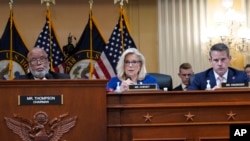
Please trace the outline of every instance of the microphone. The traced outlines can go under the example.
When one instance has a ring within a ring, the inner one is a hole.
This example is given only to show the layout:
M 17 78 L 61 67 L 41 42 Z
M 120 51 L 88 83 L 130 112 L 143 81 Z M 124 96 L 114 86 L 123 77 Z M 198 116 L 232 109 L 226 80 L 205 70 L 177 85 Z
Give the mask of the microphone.
M 45 76 L 46 79 L 53 79 L 53 76 L 49 73 L 48 72 Z
M 132 80 L 131 77 L 127 76 L 126 75 L 125 80 L 129 80 L 127 79 Z

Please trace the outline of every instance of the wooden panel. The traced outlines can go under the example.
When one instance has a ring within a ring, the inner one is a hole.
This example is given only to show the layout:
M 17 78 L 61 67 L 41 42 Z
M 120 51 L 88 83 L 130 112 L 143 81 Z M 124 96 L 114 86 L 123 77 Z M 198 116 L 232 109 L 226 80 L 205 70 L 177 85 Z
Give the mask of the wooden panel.
M 155 138 L 157 139 L 133 139 L 133 141 L 186 141 L 186 139 L 172 139 L 168 138 L 164 139 L 159 139 Z
M 200 138 L 199 141 L 228 141 L 231 139 L 227 138 L 229 137 L 225 138 L 212 137 L 208 138 Z
M 67 113 L 69 114 L 68 117 L 77 116 L 76 125 L 68 132 L 62 136 L 61 140 L 72 140 L 105 141 L 106 139 L 106 107 L 105 109 L 106 102 L 105 89 L 106 81 L 102 80 L 51 80 L 41 81 L 18 80 L 14 81 L 0 81 L 0 119 L 0 131 L 1 141 L 21 141 L 20 137 L 12 132 L 7 126 L 5 122 L 4 117 L 8 117 L 13 118 L 14 113 L 15 114 L 25 119 L 29 119 L 33 122 L 33 117 L 36 112 L 41 111 L 48 113 L 48 120 L 52 120 L 54 118 L 59 118 L 60 115 Z M 18 95 L 23 95 L 36 96 L 41 95 L 45 96 L 52 95 L 63 95 L 64 101 L 63 105 L 38 105 L 22 106 L 18 106 Z
M 109 93 L 107 97 L 108 127 L 108 140 L 112 141 L 149 140 L 147 141 L 156 140 L 172 140 L 176 139 L 190 141 L 229 141 L 229 128 L 230 124 L 239 124 L 250 123 L 250 114 L 246 114 L 250 112 L 250 89 L 228 89 L 230 90 L 210 91 L 206 91 L 168 92 L 159 91 L 143 92 L 128 92 L 120 94 Z

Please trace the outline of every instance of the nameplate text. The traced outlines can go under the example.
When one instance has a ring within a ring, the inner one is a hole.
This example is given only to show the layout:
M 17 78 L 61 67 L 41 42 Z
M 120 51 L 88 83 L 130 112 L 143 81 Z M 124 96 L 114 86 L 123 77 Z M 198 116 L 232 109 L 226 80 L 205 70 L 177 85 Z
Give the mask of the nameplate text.
M 129 90 L 156 90 L 157 89 L 157 85 L 155 84 L 138 84 L 136 85 L 129 85 Z
M 63 95 L 48 95 L 44 96 L 46 95 L 34 96 L 24 96 L 19 95 L 18 98 L 18 105 L 62 105 L 63 103 Z
M 224 87 L 248 87 L 249 85 L 249 83 L 222 83 L 221 86 Z

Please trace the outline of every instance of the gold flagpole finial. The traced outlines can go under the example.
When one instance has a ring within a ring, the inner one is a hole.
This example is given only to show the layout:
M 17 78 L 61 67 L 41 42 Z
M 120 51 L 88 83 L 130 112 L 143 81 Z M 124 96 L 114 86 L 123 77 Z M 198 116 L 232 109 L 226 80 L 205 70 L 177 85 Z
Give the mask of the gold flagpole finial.
M 114 0 L 114 4 L 115 4 L 120 1 L 120 6 L 123 7 L 124 3 L 124 1 L 127 3 L 128 3 L 128 0 L 118 0 Z
M 92 9 L 94 1 L 93 0 L 89 0 L 90 8 L 91 9 Z
M 13 0 L 10 0 L 9 3 L 9 4 L 11 10 L 14 2 L 13 1 Z
M 55 0 L 41 0 L 41 4 L 46 3 L 47 8 L 50 6 L 50 2 L 51 3 L 55 5 Z

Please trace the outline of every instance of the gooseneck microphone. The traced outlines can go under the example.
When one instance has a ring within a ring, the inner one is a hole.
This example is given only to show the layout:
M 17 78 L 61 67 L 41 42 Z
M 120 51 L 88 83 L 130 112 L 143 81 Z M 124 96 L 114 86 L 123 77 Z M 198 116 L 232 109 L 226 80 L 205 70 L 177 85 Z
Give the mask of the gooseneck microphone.
M 129 80 L 127 79 L 132 80 L 131 77 L 127 76 L 126 75 L 125 80 Z

